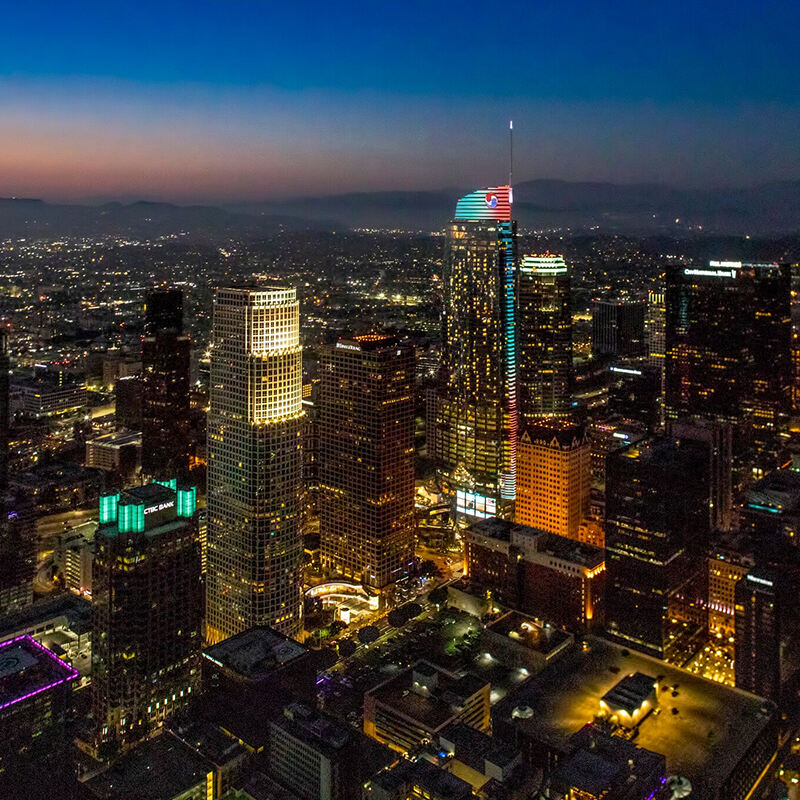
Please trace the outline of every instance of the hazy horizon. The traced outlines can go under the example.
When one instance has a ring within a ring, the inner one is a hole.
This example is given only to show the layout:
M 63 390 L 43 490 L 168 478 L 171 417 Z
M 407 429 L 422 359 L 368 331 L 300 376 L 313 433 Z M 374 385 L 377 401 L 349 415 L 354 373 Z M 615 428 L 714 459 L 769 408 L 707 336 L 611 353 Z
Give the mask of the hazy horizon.
M 507 2 L 501 8 L 464 8 L 462 3 L 409 1 L 401 7 L 355 1 L 340 9 L 326 3 L 276 4 L 252 2 L 146 2 L 118 9 L 91 0 L 77 7 L 14 6 L 7 11 L 6 30 L 13 31 L 0 54 L 0 194 L 66 201 L 128 198 L 214 204 L 375 191 L 424 190 L 502 183 L 508 171 L 507 120 L 515 122 L 515 176 L 573 181 L 656 183 L 689 188 L 738 187 L 800 177 L 798 67 L 790 58 L 800 7 L 750 2 L 654 7 L 626 0 L 608 7 L 582 0 L 570 4 Z

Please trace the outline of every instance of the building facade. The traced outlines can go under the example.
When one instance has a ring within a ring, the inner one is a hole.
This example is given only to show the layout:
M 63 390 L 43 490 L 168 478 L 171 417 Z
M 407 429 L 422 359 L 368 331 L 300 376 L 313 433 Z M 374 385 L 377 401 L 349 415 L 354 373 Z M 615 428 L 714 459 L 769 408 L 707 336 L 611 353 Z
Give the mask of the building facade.
M 294 288 L 250 289 L 220 289 L 215 298 L 208 438 L 208 528 L 206 638 L 212 644 L 256 625 L 268 625 L 292 636 L 301 629 L 302 499 L 303 495 L 301 366 L 302 352 L 299 336 L 299 305 Z
M 454 219 L 447 229 L 444 277 L 443 350 L 439 381 L 428 422 L 428 448 L 437 465 L 440 478 L 454 497 L 456 518 L 494 516 L 516 497 L 516 451 L 518 431 L 517 386 L 517 271 L 515 247 L 516 226 L 511 217 L 511 187 L 501 186 L 474 192 L 458 200 Z
M 726 534 L 709 550 L 708 567 L 709 571 L 708 586 L 709 632 L 713 634 L 720 634 L 727 638 L 733 636 L 735 631 L 735 587 L 755 566 L 754 557 L 746 537 L 739 534 Z
M 400 344 L 395 337 L 371 333 L 321 349 L 319 410 L 320 538 L 321 564 L 326 569 L 380 589 L 409 574 L 413 566 L 415 517 L 414 512 L 414 347 Z
M 191 343 L 183 328 L 183 292 L 179 289 L 153 289 L 148 292 L 145 308 L 145 335 L 142 347 L 142 473 L 156 479 L 162 479 L 177 475 L 185 477 L 188 467 L 190 353 Z
M 751 571 L 735 585 L 735 634 L 734 671 L 736 687 L 775 701 L 779 700 L 781 685 L 780 626 L 780 611 L 779 594 L 775 578 L 759 571 Z
M 591 481 L 591 443 L 583 426 L 554 422 L 550 424 L 531 425 L 520 438 L 518 454 L 518 486 L 515 519 L 518 523 L 573 539 L 578 540 L 580 527 L 589 512 Z
M 195 512 L 196 488 L 177 485 L 173 478 L 169 485 L 151 484 L 101 497 L 99 526 L 96 532 L 92 591 L 93 605 L 92 703 L 99 748 L 104 745 L 113 753 L 145 738 L 169 716 L 186 705 L 199 687 L 202 626 L 200 551 Z
M 480 731 L 488 731 L 490 727 L 490 684 L 472 673 L 458 677 L 425 661 L 419 661 L 412 668 L 390 678 L 364 694 L 364 733 L 396 751 L 409 753 L 427 739 L 433 739 L 435 734 L 456 720 Z
M 653 437 L 608 455 L 606 482 L 606 629 L 618 641 L 661 658 L 670 657 L 686 638 L 702 631 L 707 622 L 705 605 L 707 572 L 704 562 L 709 532 L 709 506 L 710 485 L 707 448 L 696 441 Z
M 666 371 L 666 413 L 668 420 L 693 415 L 734 425 L 737 484 L 746 484 L 752 473 L 757 477 L 778 466 L 782 445 L 782 434 L 786 433 L 791 406 L 792 365 L 791 358 L 790 271 L 787 264 L 750 264 L 741 262 L 711 261 L 707 268 L 675 266 L 667 274 Z
M 475 588 L 488 590 L 499 602 L 556 626 L 575 632 L 584 632 L 594 625 L 602 623 L 605 586 L 605 562 L 603 549 L 505 520 L 489 519 L 471 525 L 464 531 L 465 574 Z
M 628 358 L 643 356 L 646 352 L 645 329 L 645 304 L 641 302 L 622 300 L 598 300 L 593 303 L 592 324 L 592 353 L 597 356 L 608 356 Z
M 15 636 L 0 643 L 0 790 L 4 793 L 11 788 L 2 782 L 18 771 L 35 770 L 35 764 L 60 753 L 67 745 L 66 726 L 72 704 L 71 699 L 72 687 L 79 676 L 79 672 L 27 634 Z
M 359 770 L 354 767 L 359 757 L 358 743 L 352 731 L 316 710 L 298 702 L 293 702 L 284 707 L 282 715 L 270 723 L 269 757 L 269 770 L 272 777 L 303 800 L 347 800 L 360 795 Z
M 536 256 L 527 255 L 522 258 L 519 266 L 518 363 L 520 419 L 523 427 L 543 417 L 556 418 L 567 418 L 571 412 L 573 378 L 572 357 L 572 321 L 569 271 L 563 257 L 550 255 Z

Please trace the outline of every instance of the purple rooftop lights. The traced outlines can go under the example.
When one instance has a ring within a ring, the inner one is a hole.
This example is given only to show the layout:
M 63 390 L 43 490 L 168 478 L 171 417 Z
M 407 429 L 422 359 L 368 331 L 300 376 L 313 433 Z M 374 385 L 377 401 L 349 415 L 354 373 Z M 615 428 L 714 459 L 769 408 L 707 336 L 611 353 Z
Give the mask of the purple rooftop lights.
M 35 640 L 29 634 L 24 634 L 0 643 L 0 656 L 2 656 L 4 648 L 22 642 L 41 652 L 45 656 L 60 666 L 67 674 L 59 679 L 37 688 L 25 694 L 0 704 L 0 711 L 22 701 L 77 678 L 79 672 Z

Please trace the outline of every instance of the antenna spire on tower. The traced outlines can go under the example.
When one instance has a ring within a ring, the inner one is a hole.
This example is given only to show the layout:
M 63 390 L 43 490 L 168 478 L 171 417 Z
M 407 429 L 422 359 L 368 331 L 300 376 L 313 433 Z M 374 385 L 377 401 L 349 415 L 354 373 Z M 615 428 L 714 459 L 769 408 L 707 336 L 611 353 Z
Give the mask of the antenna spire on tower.
M 509 187 L 512 183 L 513 169 L 513 120 L 509 119 L 509 176 L 508 181 Z

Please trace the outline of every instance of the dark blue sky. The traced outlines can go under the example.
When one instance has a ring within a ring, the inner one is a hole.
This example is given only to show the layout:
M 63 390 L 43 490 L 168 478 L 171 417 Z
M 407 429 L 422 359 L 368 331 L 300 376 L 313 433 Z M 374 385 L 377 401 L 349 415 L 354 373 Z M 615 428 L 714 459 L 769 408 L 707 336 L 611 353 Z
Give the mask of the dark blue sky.
M 516 176 L 726 185 L 799 177 L 800 72 L 795 52 L 800 10 L 792 2 L 628 2 L 624 0 L 530 0 L 526 2 L 320 2 L 253 0 L 166 2 L 8 3 L 4 9 L 0 46 L 0 195 L 24 194 L 48 197 L 143 196 L 190 200 L 213 200 L 371 189 L 414 188 L 480 184 L 502 179 L 505 170 L 507 118 L 515 118 Z

